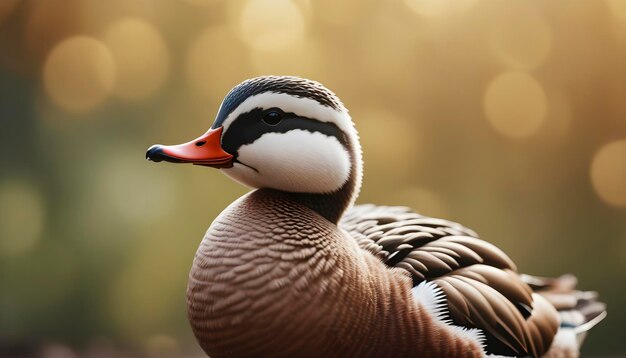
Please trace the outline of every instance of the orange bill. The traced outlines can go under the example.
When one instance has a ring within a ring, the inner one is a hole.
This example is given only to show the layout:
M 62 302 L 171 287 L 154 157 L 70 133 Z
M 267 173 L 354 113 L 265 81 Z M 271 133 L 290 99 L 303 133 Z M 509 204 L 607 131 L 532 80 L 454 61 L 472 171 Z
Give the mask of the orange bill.
M 222 149 L 221 144 L 221 138 L 223 126 L 215 129 L 211 129 L 198 138 L 183 144 L 166 146 L 167 145 L 154 145 L 149 148 L 146 154 L 146 159 L 156 162 L 166 161 L 176 163 L 188 163 L 219 168 L 230 168 L 233 164 L 233 156 Z

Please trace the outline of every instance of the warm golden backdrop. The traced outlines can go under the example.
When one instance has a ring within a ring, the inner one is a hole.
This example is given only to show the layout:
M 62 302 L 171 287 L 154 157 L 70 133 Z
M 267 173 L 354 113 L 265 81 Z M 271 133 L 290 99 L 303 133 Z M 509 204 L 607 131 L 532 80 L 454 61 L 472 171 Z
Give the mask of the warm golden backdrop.
M 576 272 L 582 288 L 599 290 L 609 307 L 609 316 L 589 337 L 585 355 L 626 355 L 626 71 L 626 1 L 622 0 L 389 0 L 63 0 L 0 0 L 0 337 L 0 355 L 72 357 L 138 356 L 163 357 L 199 355 L 186 320 L 184 292 L 191 260 L 206 227 L 225 206 L 246 191 L 216 171 L 198 167 L 149 164 L 144 158 L 145 149 L 154 142 L 177 143 L 194 138 L 207 129 L 225 93 L 242 79 L 263 74 L 290 74 L 316 79 L 335 91 L 350 109 L 362 137 L 366 172 L 361 202 L 409 205 L 425 214 L 446 217 L 466 224 L 508 252 L 524 272 L 548 275 Z

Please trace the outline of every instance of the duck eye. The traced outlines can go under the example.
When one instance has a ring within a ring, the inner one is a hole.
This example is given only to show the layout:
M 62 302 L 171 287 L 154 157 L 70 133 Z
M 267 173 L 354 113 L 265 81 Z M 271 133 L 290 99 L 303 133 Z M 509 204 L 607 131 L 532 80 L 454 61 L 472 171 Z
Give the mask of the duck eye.
M 262 120 L 266 123 L 270 125 L 276 125 L 280 122 L 282 118 L 282 114 L 279 111 L 275 110 L 270 110 L 263 115 Z

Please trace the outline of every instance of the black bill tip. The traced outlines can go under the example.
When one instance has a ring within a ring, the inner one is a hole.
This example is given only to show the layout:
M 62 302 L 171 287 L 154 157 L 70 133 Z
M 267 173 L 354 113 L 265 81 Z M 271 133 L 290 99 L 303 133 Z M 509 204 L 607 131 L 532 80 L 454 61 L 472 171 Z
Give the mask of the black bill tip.
M 156 162 L 160 162 L 166 159 L 167 157 L 163 152 L 162 146 L 160 145 L 153 145 L 147 150 L 146 155 L 146 159 L 150 161 Z

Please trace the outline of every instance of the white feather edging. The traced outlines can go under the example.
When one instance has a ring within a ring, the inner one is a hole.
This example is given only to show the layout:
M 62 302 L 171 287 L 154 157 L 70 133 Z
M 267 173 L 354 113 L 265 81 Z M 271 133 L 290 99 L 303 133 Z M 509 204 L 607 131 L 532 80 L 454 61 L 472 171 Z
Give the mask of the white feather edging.
M 434 322 L 459 338 L 463 340 L 467 340 L 475 342 L 484 352 L 485 348 L 485 336 L 481 329 L 473 328 L 468 328 L 456 325 L 448 317 L 448 311 L 445 294 L 434 282 L 424 281 L 412 289 L 413 296 L 414 300 L 422 306 L 431 316 Z

